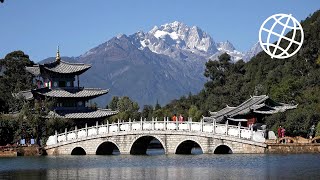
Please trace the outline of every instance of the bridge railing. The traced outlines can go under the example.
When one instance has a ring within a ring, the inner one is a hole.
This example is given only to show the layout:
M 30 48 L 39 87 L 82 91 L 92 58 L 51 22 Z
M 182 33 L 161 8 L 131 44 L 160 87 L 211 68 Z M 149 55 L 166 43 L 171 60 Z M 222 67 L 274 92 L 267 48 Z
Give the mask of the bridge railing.
M 74 128 L 76 129 L 68 132 L 66 128 L 64 133 L 58 134 L 56 130 L 55 135 L 48 137 L 47 145 L 51 145 L 72 140 L 84 138 L 97 136 L 105 134 L 113 134 L 122 132 L 143 131 L 170 131 L 191 132 L 208 133 L 239 138 L 244 139 L 250 140 L 258 142 L 265 142 L 264 133 L 262 130 L 255 131 L 251 128 L 240 126 L 240 122 L 238 126 L 228 124 L 228 120 L 225 124 L 220 124 L 215 122 L 209 123 L 202 120 L 199 122 L 192 122 L 192 118 L 188 118 L 188 121 L 169 121 L 169 118 L 164 118 L 161 122 L 156 118 L 152 118 L 151 122 L 142 119 L 139 121 L 134 121 L 124 122 L 119 120 L 110 124 L 108 123 L 99 125 L 97 121 L 95 126 L 87 127 L 80 129 Z

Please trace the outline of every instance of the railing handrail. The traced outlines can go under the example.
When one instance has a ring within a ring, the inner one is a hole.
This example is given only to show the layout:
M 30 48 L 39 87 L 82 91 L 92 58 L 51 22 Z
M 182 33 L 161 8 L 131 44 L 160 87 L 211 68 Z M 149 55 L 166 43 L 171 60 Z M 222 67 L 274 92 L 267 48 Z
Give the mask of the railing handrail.
M 119 123 L 119 126 L 128 124 L 139 124 L 142 122 L 138 121 L 134 121 L 130 122 L 122 122 L 117 123 L 113 122 L 113 123 L 106 125 L 108 124 L 101 124 L 97 126 L 92 126 L 85 128 L 83 128 L 75 130 L 67 131 L 67 134 L 69 134 L 73 133 L 77 131 L 78 132 L 82 130 L 86 130 L 93 129 L 97 128 L 118 125 Z M 201 126 L 201 122 L 190 122 L 186 121 L 182 122 L 172 121 L 143 121 L 142 123 L 144 124 L 149 123 L 147 124 L 157 123 L 161 124 L 166 123 L 183 124 L 200 124 Z M 225 127 L 225 124 L 215 124 L 216 127 Z M 240 129 L 249 130 L 250 130 L 250 128 L 241 126 Z M 235 127 L 233 128 L 238 128 L 238 126 L 232 125 L 228 125 L 228 128 Z M 202 124 L 205 125 L 213 125 L 212 123 L 208 123 L 206 122 Z M 65 133 L 59 133 L 58 136 L 63 135 L 65 135 Z M 262 130 L 256 130 L 259 131 L 264 131 Z
M 242 130 L 246 130 L 253 131 L 253 129 L 248 127 L 239 126 L 226 124 L 221 124 L 214 122 L 213 123 L 205 122 L 204 123 L 202 119 L 200 122 L 189 121 L 189 118 L 188 121 L 170 121 L 169 118 L 164 118 L 166 119 L 160 121 L 156 118 L 152 118 L 152 120 L 150 121 L 146 121 L 141 118 L 139 121 L 133 120 L 132 122 L 131 120 L 127 121 L 122 121 L 118 120 L 118 122 L 114 122 L 105 124 L 103 124 L 87 127 L 79 129 L 74 128 L 76 129 L 70 131 L 66 131 L 63 133 L 56 134 L 57 139 L 59 136 L 68 135 L 74 133 L 80 132 L 81 131 L 85 131 L 87 132 L 87 136 L 89 136 L 88 133 L 89 130 L 94 129 L 98 131 L 100 127 L 107 127 L 107 130 L 108 129 L 113 126 L 117 126 L 119 129 L 119 131 L 122 131 L 121 128 L 122 125 L 131 125 L 131 129 L 124 131 L 132 131 L 132 125 L 134 124 L 138 124 L 143 126 L 145 124 L 153 124 L 153 127 L 155 127 L 155 124 L 164 124 L 164 126 L 163 130 L 169 131 L 175 130 L 179 130 L 179 126 L 180 124 L 184 124 L 189 125 L 199 124 L 202 127 L 200 131 L 203 131 L 203 127 L 206 126 L 214 126 L 213 130 L 214 129 L 218 127 L 226 127 L 227 129 L 225 130 L 227 135 L 229 129 L 238 129 L 240 134 Z M 169 124 L 177 124 L 176 129 L 168 129 L 167 125 Z M 192 131 L 190 125 L 190 128 L 188 129 L 182 129 L 185 131 Z M 263 130 L 258 130 L 258 132 L 263 132 Z M 143 127 L 139 127 L 142 128 L 139 130 L 143 130 Z M 217 133 L 213 132 L 211 133 L 215 134 Z M 150 131 L 150 129 L 147 130 Z M 239 136 L 241 139 L 240 135 Z

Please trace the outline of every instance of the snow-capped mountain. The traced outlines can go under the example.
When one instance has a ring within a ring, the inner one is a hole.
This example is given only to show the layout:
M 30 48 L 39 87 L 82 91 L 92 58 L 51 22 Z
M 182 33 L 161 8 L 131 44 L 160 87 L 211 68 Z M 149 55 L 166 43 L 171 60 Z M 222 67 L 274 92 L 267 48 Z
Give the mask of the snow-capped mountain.
M 206 79 L 203 75 L 205 64 L 209 59 L 216 60 L 220 54 L 225 52 L 229 54 L 234 62 L 244 57 L 244 53 L 237 51 L 230 41 L 216 43 L 210 35 L 198 27 L 194 26 L 190 27 L 183 23 L 176 21 L 159 26 L 156 26 L 147 32 L 139 31 L 131 35 L 120 34 L 101 44 L 96 47 L 91 49 L 82 55 L 73 60 L 77 62 L 92 64 L 92 68 L 81 77 L 84 86 L 93 87 L 110 88 L 110 92 L 107 96 L 103 96 L 97 99 L 99 105 L 104 106 L 111 100 L 112 96 L 128 96 L 139 103 L 141 107 L 146 104 L 155 104 L 158 100 L 160 104 L 165 104 L 174 98 L 178 98 L 189 93 L 197 93 L 202 89 Z M 254 50 L 250 55 L 254 54 Z
M 260 52 L 262 51 L 262 47 L 261 47 L 259 42 L 258 42 L 256 43 L 255 43 L 251 49 L 247 51 L 243 58 L 246 62 L 249 61 L 249 60 Z

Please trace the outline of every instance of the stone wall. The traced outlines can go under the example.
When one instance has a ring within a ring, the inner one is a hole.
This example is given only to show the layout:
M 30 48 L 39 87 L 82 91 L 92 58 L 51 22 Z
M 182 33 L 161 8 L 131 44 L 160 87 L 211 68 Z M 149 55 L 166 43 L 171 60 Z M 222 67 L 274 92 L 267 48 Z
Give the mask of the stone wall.
M 290 143 L 286 144 L 268 144 L 266 151 L 268 153 L 319 153 L 320 151 L 320 144 L 304 143 L 306 144 L 298 143 Z

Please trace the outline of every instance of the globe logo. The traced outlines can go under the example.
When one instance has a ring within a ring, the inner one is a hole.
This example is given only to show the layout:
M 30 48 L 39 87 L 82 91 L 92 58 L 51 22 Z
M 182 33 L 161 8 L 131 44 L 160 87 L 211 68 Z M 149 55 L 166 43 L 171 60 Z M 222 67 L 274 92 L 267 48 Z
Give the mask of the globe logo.
M 300 49 L 303 43 L 304 38 L 304 34 L 303 29 L 300 23 L 290 14 L 276 14 L 267 18 L 263 23 L 260 28 L 259 33 L 259 39 L 260 45 L 265 52 L 273 58 L 282 59 L 288 58 L 296 54 Z M 287 34 L 292 37 L 284 36 L 289 32 L 291 33 Z

